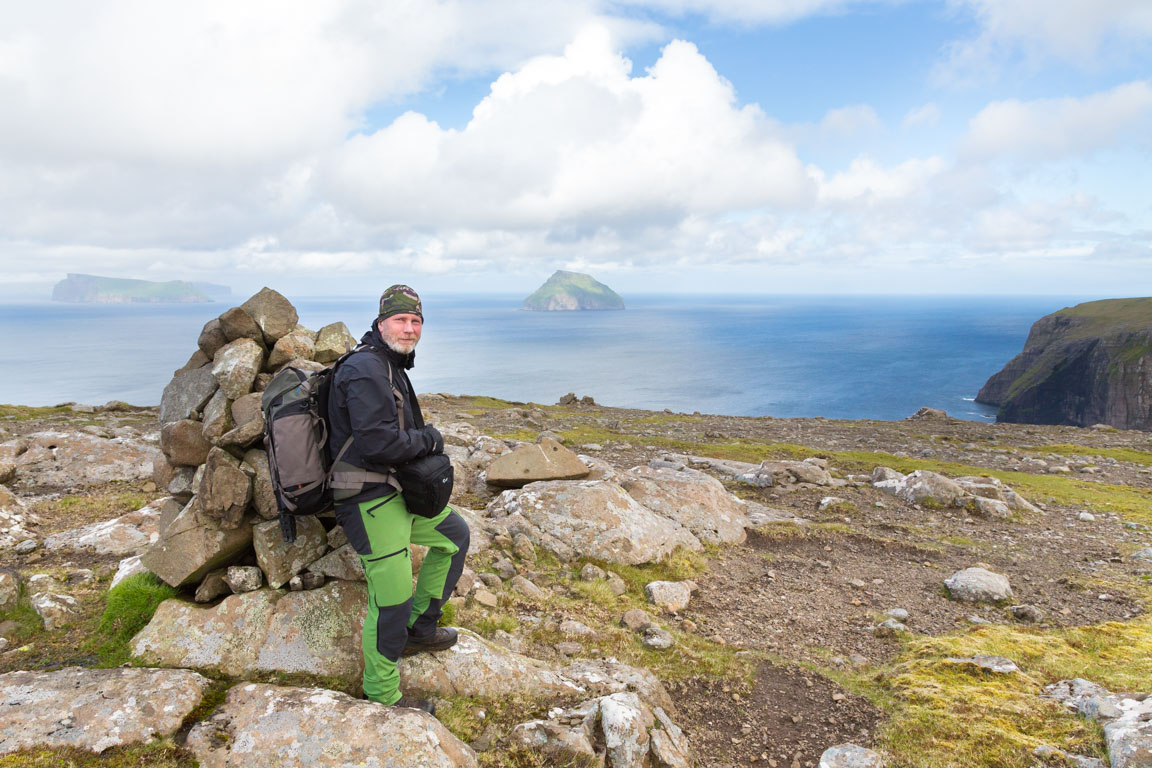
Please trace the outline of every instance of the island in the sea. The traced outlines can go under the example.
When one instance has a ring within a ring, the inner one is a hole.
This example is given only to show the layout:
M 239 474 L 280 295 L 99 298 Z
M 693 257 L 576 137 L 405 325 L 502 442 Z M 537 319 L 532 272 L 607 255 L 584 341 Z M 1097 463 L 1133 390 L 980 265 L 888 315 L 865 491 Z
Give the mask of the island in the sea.
M 587 274 L 557 270 L 547 281 L 524 301 L 523 309 L 533 311 L 608 310 L 625 310 L 624 301 L 615 291 Z
M 998 406 L 997 422 L 1082 426 L 1103 424 L 1122 429 L 1152 430 L 1152 298 L 1132 298 L 1095 301 L 1060 310 L 1035 322 L 1022 352 L 987 381 L 975 401 Z
M 69 273 L 66 278 L 55 285 L 52 294 L 52 301 L 75 303 L 206 303 L 228 298 L 232 294 L 229 287 L 211 283 L 180 281 L 157 282 L 138 279 L 115 278 L 73 273 Z

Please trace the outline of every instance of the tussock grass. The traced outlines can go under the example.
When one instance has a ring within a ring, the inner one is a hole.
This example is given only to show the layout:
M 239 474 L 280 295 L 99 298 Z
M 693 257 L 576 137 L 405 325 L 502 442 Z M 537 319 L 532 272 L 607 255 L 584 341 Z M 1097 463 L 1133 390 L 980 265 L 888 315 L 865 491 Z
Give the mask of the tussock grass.
M 153 498 L 125 483 L 112 483 L 94 489 L 84 494 L 69 495 L 36 503 L 32 508 L 33 513 L 40 517 L 52 531 L 74 528 L 91 523 L 109 520 L 142 508 Z
M 954 768 L 977 765 L 1016 766 L 1023 768 L 1036 764 L 1030 753 L 1039 744 L 1049 744 L 1073 753 L 1103 755 L 1102 733 L 1096 724 L 1066 712 L 1062 705 L 1041 697 L 1045 685 L 1065 678 L 1084 677 L 1115 691 L 1145 691 L 1152 676 L 1152 616 L 1137 620 L 1054 630 L 1028 629 L 1008 625 L 984 627 L 963 633 L 934 637 L 909 637 L 898 662 L 871 677 L 880 700 L 887 698 L 891 717 L 881 732 L 881 742 L 894 756 L 894 765 L 922 768 Z M 1021 667 L 1021 674 L 1000 675 L 946 662 L 947 657 L 968 657 L 978 654 L 1000 655 L 1011 659 Z
M 4 404 L 0 404 L 0 420 L 21 421 L 40 419 L 55 415 L 73 413 L 70 406 L 59 406 L 37 407 Z
M 150 743 L 109 749 L 100 754 L 76 748 L 40 748 L 20 751 L 0 757 L 0 768 L 195 768 L 198 764 L 190 752 L 176 746 L 168 739 L 157 739 Z
M 89 642 L 105 666 L 116 666 L 128 661 L 130 657 L 129 642 L 151 619 L 160 603 L 179 594 L 177 590 L 160 581 L 152 573 L 141 573 L 127 578 L 107 593 L 103 614 L 96 629 L 96 634 Z

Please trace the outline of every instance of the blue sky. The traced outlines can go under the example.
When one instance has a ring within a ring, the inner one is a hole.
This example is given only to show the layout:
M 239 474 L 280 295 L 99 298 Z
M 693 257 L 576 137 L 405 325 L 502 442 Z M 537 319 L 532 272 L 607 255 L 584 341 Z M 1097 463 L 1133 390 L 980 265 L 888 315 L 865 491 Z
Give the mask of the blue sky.
M 374 293 L 374 285 L 402 281 L 433 291 L 528 292 L 559 267 L 589 272 L 624 292 L 1147 294 L 1152 262 L 1152 5 L 1144 0 L 944 0 L 937 2 L 886 0 L 436 0 L 415 4 L 336 0 L 332 3 L 115 0 L 100 4 L 0 2 L 0 254 L 1 294 L 37 295 L 68 272 L 224 282 L 241 294 L 267 284 L 293 294 Z

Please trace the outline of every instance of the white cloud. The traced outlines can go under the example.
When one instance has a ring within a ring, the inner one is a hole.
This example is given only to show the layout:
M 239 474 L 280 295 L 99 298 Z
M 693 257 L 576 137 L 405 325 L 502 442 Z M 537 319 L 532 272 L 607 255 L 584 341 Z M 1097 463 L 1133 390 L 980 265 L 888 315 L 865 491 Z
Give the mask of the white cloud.
M 1147 46 L 1152 37 L 1152 5 L 1146 0 L 949 0 L 954 9 L 974 14 L 980 26 L 980 33 L 973 38 L 954 43 L 942 73 L 947 77 L 984 76 L 1001 64 L 1005 58 L 1019 54 L 1034 65 L 1052 58 L 1088 65 Z
M 1136 81 L 1081 98 L 1042 99 L 1028 102 L 1013 100 L 995 102 L 982 109 L 971 121 L 962 148 L 967 155 L 980 158 L 1001 157 L 1012 159 L 1044 160 L 1123 146 L 1131 142 L 1147 145 L 1152 135 L 1152 86 L 1146 81 Z
M 930 102 L 919 107 L 909 110 L 902 122 L 903 128 L 909 128 L 921 126 L 930 126 L 938 123 L 941 116 L 941 112 L 938 106 L 934 103 Z
M 695 13 L 705 14 L 713 20 L 781 24 L 812 16 L 842 12 L 854 7 L 877 4 L 895 4 L 901 0 L 621 0 L 623 5 L 658 10 L 674 14 Z

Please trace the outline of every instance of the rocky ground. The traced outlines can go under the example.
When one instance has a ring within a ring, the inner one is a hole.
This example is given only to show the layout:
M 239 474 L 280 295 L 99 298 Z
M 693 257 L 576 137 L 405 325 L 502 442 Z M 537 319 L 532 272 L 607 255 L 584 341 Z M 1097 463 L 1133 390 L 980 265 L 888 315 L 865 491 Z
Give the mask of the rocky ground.
M 798 522 L 775 522 L 752 529 L 743 545 L 713 545 L 686 567 L 698 588 L 686 609 L 659 615 L 660 622 L 693 639 L 692 654 L 716 647 L 731 669 L 670 655 L 653 665 L 672 695 L 700 766 L 815 766 L 825 748 L 846 742 L 893 749 L 900 734 L 885 730 L 889 715 L 879 684 L 917 638 L 961 635 L 983 625 L 1006 625 L 1031 632 L 1097 625 L 1144 616 L 1151 563 L 1130 556 L 1152 544 L 1152 436 L 1145 432 L 974 423 L 933 414 L 898 422 L 723 417 L 607 408 L 577 400 L 554 406 L 509 403 L 474 397 L 429 396 L 422 399 L 430 422 L 471 424 L 482 435 L 530 442 L 549 432 L 571 448 L 622 470 L 655 461 L 703 468 L 739 496 Z M 75 489 L 66 476 L 20 474 L 4 479 L 28 511 L 28 526 L 38 539 L 127 512 L 162 494 L 148 477 Z M 977 515 L 970 509 L 906 500 L 874 486 L 870 474 L 882 464 L 904 472 L 925 468 L 953 477 L 994 473 L 1037 508 L 999 516 Z M 159 429 L 155 410 L 70 408 L 28 410 L 2 407 L 0 443 L 56 429 L 155 444 Z M 471 609 L 460 616 L 484 636 L 575 618 L 605 633 L 620 611 L 581 606 L 564 564 L 544 560 L 529 573 L 536 584 L 571 592 L 573 601 L 512 603 L 516 620 L 508 625 Z M 0 547 L 0 567 L 24 576 L 47 569 L 77 581 L 82 611 L 96 612 L 120 557 L 75 551 Z M 824 458 L 833 479 L 830 484 L 794 483 L 756 487 L 704 459 L 758 464 L 766 459 L 799 459 Z M 66 637 L 20 638 L 0 654 L 0 671 L 92 664 Z M 950 600 L 942 582 L 953 573 L 976 565 L 1009 577 L 1014 597 L 1001 605 Z M 540 659 L 561 656 L 555 631 L 534 631 L 513 641 Z M 480 747 L 499 750 L 499 729 L 475 727 L 460 735 Z M 501 552 L 489 551 L 471 563 L 476 572 L 496 571 Z M 490 496 L 473 487 L 461 501 L 479 510 Z M 895 615 L 903 629 L 877 630 L 877 623 Z M 0 636 L 20 634 L 17 623 L 0 621 Z

